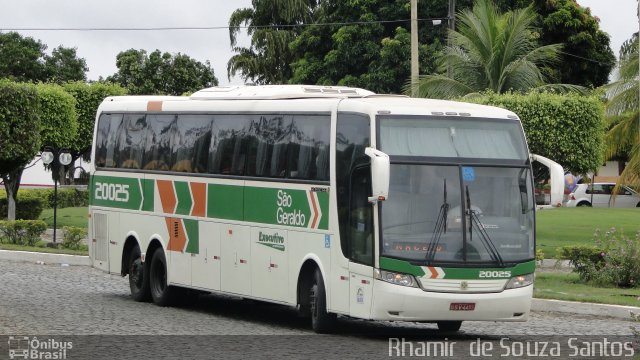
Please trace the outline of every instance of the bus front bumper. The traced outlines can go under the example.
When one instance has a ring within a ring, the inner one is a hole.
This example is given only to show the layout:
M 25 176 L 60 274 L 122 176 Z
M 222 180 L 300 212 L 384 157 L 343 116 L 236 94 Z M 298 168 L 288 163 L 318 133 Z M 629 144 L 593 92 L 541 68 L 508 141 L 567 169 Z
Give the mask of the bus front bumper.
M 533 285 L 515 289 L 511 289 L 496 293 L 450 293 L 428 292 L 419 288 L 407 287 L 375 280 L 371 315 L 373 320 L 420 321 L 444 321 L 448 320 L 483 321 L 526 321 L 529 315 L 533 290 Z M 455 310 L 451 308 L 463 308 L 467 310 Z M 463 304 L 473 304 L 473 310 L 468 309 L 472 306 Z

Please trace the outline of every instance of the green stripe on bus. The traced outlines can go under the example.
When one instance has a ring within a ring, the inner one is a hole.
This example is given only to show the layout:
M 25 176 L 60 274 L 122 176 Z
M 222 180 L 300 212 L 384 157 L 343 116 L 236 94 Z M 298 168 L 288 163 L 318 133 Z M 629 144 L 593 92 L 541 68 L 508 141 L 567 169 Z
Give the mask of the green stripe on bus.
M 480 271 L 487 272 L 494 272 L 498 273 L 508 271 L 510 271 L 510 276 L 494 277 L 495 278 L 505 278 L 532 273 L 535 271 L 535 261 L 533 260 L 528 262 L 522 263 L 510 268 L 442 268 L 445 274 L 444 279 L 461 279 L 465 280 L 478 279 L 480 278 Z
M 324 230 L 328 229 L 329 215 L 329 192 L 316 192 L 318 199 L 320 208 L 322 213 L 318 227 L 318 229 L 324 229 Z
M 510 268 L 455 268 L 443 267 L 442 270 L 445 274 L 444 279 L 458 279 L 463 280 L 480 279 L 480 271 L 487 272 L 499 272 L 510 271 L 510 277 L 515 276 L 533 273 L 535 270 L 535 262 L 534 260 L 522 263 Z M 426 274 L 423 267 L 411 264 L 407 261 L 384 257 L 380 257 L 380 268 L 384 270 L 399 272 L 413 275 L 420 278 Z
M 174 181 L 174 186 L 176 194 L 177 201 L 177 205 L 175 210 L 175 214 L 182 215 L 190 215 L 191 210 L 193 203 L 191 196 L 190 186 L 189 188 L 188 182 L 178 181 Z
M 154 212 L 154 193 L 155 181 L 152 179 L 143 179 L 142 184 L 143 202 L 141 211 Z
M 212 184 L 208 184 L 207 189 L 207 217 L 241 221 L 244 219 L 243 212 L 243 203 L 244 195 L 242 186 Z
M 90 194 L 90 200 L 92 205 L 97 206 L 101 206 L 133 210 L 140 210 L 142 203 L 142 192 L 138 178 L 134 178 L 107 176 L 94 176 L 92 190 Z
M 184 219 L 184 224 L 188 240 L 187 246 L 185 252 L 193 254 L 199 254 L 199 226 L 197 220 Z
M 379 264 L 381 269 L 391 271 L 409 274 L 413 275 L 417 277 L 421 277 L 425 275 L 424 270 L 419 266 L 411 264 L 407 261 L 396 259 L 384 257 L 380 257 Z

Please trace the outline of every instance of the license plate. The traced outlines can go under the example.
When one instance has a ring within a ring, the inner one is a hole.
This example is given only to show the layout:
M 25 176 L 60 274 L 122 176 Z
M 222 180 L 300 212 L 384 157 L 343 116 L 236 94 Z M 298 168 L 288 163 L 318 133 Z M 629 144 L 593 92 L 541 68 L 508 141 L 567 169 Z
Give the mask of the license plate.
M 475 303 L 451 303 L 450 306 L 450 311 L 474 311 L 475 309 Z

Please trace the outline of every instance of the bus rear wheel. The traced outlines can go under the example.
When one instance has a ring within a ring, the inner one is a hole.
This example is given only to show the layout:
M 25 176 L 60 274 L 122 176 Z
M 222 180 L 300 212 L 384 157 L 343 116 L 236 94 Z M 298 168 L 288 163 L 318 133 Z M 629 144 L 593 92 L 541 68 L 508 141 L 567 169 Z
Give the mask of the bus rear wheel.
M 149 282 L 151 295 L 154 303 L 160 306 L 169 306 L 175 303 L 178 289 L 172 286 L 167 286 L 167 275 L 166 258 L 162 248 L 158 248 L 154 251 L 150 266 Z
M 151 299 L 149 280 L 149 274 L 144 271 L 144 263 L 142 262 L 140 249 L 136 246 L 132 251 L 129 259 L 129 282 L 131 295 L 135 301 L 141 302 L 145 302 Z
M 461 327 L 462 321 L 441 321 L 437 322 L 438 329 L 441 331 L 448 332 L 458 332 Z
M 327 312 L 326 301 L 326 292 L 321 272 L 317 269 L 316 269 L 311 282 L 309 297 L 309 305 L 311 316 L 312 329 L 317 333 L 330 333 L 334 327 L 336 319 L 336 314 L 330 313 Z

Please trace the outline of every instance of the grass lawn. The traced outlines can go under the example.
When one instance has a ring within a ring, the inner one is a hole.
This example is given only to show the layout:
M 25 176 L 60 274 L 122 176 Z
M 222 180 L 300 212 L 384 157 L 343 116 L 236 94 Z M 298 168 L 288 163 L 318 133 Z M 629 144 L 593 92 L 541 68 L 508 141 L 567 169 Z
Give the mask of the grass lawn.
M 67 208 L 57 209 L 57 224 L 58 228 L 62 228 L 64 226 L 73 226 L 78 227 L 87 228 L 88 220 L 87 213 L 88 215 L 88 207 L 71 207 Z M 40 220 L 44 220 L 51 229 L 53 226 L 53 209 L 44 209 L 42 213 L 39 218 Z
M 610 287 L 602 288 L 580 283 L 577 274 L 571 273 L 564 273 L 542 272 L 536 274 L 534 289 L 534 297 L 538 298 L 597 303 L 624 305 L 640 307 L 640 288 L 621 289 Z
M 55 253 L 59 254 L 80 255 L 88 255 L 88 250 L 85 244 L 82 249 L 78 250 L 63 249 L 61 248 L 59 249 L 46 247 L 46 243 L 44 241 L 40 241 L 34 246 L 24 246 L 4 243 L 0 243 L 0 250 L 30 251 L 32 252 Z
M 537 248 L 542 250 L 547 258 L 556 258 L 556 248 L 564 246 L 577 245 L 593 245 L 593 234 L 596 229 L 606 231 L 613 227 L 618 231 L 623 231 L 629 237 L 635 237 L 636 232 L 640 231 L 640 208 L 619 209 L 613 208 L 562 208 L 541 210 L 536 213 L 537 225 L 536 229 L 537 239 Z

